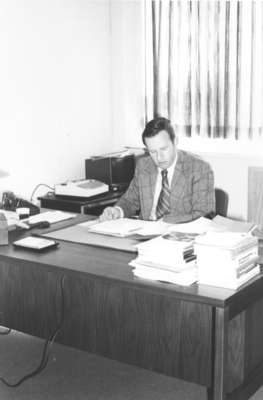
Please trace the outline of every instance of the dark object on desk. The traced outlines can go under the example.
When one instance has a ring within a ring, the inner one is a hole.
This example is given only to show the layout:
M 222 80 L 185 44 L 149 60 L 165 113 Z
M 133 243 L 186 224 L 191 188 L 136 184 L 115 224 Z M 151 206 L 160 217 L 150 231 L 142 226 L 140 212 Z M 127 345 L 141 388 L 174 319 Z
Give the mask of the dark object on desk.
M 14 248 L 18 248 L 24 250 L 28 250 L 36 252 L 42 252 L 48 250 L 57 248 L 59 244 L 57 241 L 48 239 L 31 236 L 32 237 L 27 237 L 16 241 L 14 242 L 13 243 Z
M 102 157 L 104 156 L 93 157 L 85 160 L 85 173 L 86 179 L 95 179 L 103 182 L 109 185 L 111 191 L 124 191 L 128 188 L 129 184 L 133 177 L 135 168 L 135 159 L 134 155 L 126 155 L 128 156 L 116 157 Z
M 47 221 L 43 221 L 35 223 L 32 224 L 28 223 L 30 229 L 34 228 L 45 229 L 50 227 L 50 223 Z
M 229 198 L 227 192 L 226 193 L 223 189 L 217 188 L 215 188 L 215 192 L 216 210 L 216 215 L 224 216 L 225 217 L 227 216 L 228 204 Z
M 83 214 L 100 215 L 106 206 L 112 206 L 116 203 L 123 193 L 122 191 L 118 192 L 109 192 L 96 196 L 92 197 L 88 199 L 79 197 L 57 196 L 51 192 L 44 196 L 38 198 L 40 201 L 41 207 L 44 208 L 59 210 L 73 212 L 81 213 Z
M 217 188 L 215 188 L 215 212 L 211 212 L 205 215 L 206 218 L 212 219 L 217 215 L 219 215 L 225 217 L 227 216 L 228 204 L 228 195 L 224 190 Z
M 30 216 L 35 215 L 40 213 L 40 211 L 39 207 L 27 200 L 17 197 L 16 196 L 13 192 L 4 192 L 2 198 L 2 206 L 4 210 L 15 211 L 16 211 L 16 208 L 29 208 L 30 212 Z

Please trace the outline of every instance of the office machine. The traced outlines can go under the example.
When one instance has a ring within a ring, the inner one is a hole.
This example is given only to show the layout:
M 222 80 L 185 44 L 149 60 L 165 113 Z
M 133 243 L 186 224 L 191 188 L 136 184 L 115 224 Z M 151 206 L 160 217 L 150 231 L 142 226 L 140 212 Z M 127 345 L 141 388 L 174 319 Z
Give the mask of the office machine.
M 109 191 L 109 186 L 102 182 L 95 179 L 85 179 L 87 180 L 70 181 L 60 184 L 55 185 L 55 195 L 62 196 L 66 196 L 79 197 L 86 198 L 99 195 L 105 193 Z
M 103 182 L 109 186 L 110 191 L 122 191 L 126 190 L 129 184 L 132 179 L 134 174 L 135 164 L 135 159 L 134 155 L 124 155 L 119 156 L 104 156 L 92 157 L 85 160 L 85 173 L 86 179 L 95 179 Z

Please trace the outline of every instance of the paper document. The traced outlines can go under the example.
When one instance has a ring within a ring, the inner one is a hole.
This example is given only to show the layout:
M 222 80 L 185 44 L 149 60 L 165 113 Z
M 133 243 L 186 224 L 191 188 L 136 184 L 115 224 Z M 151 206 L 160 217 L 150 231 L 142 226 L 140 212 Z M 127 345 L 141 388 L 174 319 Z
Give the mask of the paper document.
M 4 210 L 1 209 L 0 212 L 5 215 L 5 218 L 6 216 L 8 226 L 12 226 L 17 224 L 16 223 L 19 219 L 19 218 L 18 214 L 14 211 L 10 211 Z
M 224 226 L 227 231 L 238 232 L 248 233 L 253 231 L 256 227 L 257 226 L 253 223 L 235 220 L 218 215 L 213 218 L 213 221 L 220 225 L 223 229 Z
M 200 218 L 190 222 L 176 224 L 172 224 L 169 229 L 169 231 L 181 232 L 188 233 L 196 234 L 200 234 L 204 233 L 208 231 L 217 231 L 226 230 L 214 221 L 204 217 L 200 217 Z
M 180 285 L 189 286 L 197 281 L 197 270 L 198 269 L 194 268 L 188 271 L 178 272 L 173 272 L 161 269 L 139 266 L 141 267 L 135 266 L 134 270 L 133 268 L 133 273 L 136 277 L 146 279 L 171 283 Z M 133 261 L 129 264 L 133 266 Z
M 190 222 L 174 224 L 161 221 L 147 221 L 139 219 L 120 218 L 119 219 L 101 222 L 97 219 L 96 221 L 89 222 L 89 230 L 92 232 L 108 235 L 123 237 L 134 235 L 142 237 L 153 236 L 158 236 L 170 233 L 200 234 L 208 232 L 236 231 L 243 232 L 248 231 L 251 225 L 240 221 L 236 221 L 223 217 L 217 216 L 212 220 L 205 217 L 201 217 L 195 220 Z
M 166 232 L 169 226 L 172 225 L 161 221 L 148 221 L 137 219 L 122 218 L 114 220 L 101 222 L 100 222 L 89 227 L 90 232 L 98 233 L 115 236 L 121 237 L 125 237 L 134 234 L 147 235 L 151 234 L 160 235 Z
M 49 211 L 34 215 L 22 221 L 29 222 L 27 223 L 32 224 L 45 221 L 49 222 L 50 224 L 54 223 L 73 218 L 77 215 L 76 214 L 60 211 Z

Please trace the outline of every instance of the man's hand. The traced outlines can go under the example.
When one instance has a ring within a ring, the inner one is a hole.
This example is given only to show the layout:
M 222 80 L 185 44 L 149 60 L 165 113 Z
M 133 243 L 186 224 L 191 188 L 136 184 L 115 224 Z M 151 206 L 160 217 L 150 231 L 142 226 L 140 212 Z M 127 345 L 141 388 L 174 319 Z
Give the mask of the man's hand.
M 116 207 L 106 207 L 103 212 L 100 216 L 99 219 L 101 222 L 105 221 L 118 219 L 121 218 L 121 212 L 120 208 Z

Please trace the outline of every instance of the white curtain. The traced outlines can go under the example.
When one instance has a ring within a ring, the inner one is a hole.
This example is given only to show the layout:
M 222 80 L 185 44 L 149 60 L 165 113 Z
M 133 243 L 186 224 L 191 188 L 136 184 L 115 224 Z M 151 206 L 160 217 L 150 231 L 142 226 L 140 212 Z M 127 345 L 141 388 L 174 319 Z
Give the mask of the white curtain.
M 145 57 L 145 121 L 159 115 L 170 118 L 175 125 L 179 135 L 212 138 L 219 137 L 237 139 L 249 138 L 256 139 L 261 138 L 263 126 L 263 1 L 212 1 L 143 0 Z

